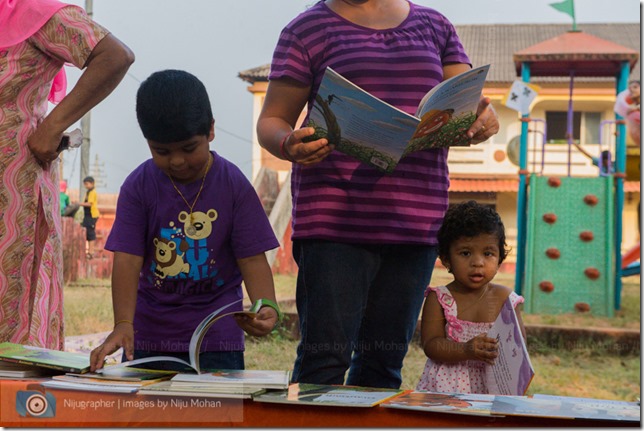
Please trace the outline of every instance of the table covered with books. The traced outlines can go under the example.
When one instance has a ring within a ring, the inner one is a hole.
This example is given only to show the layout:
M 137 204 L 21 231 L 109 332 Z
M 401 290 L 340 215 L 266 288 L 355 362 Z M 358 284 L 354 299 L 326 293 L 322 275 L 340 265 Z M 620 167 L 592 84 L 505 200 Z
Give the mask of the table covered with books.
M 222 427 L 433 427 L 553 427 L 572 426 L 579 427 L 640 426 L 639 418 L 631 421 L 604 419 L 604 420 L 519 416 L 510 415 L 502 416 L 478 415 L 474 412 L 459 414 L 382 407 L 382 404 L 371 407 L 353 407 L 329 405 L 287 404 L 260 402 L 250 399 L 239 399 L 190 396 L 175 396 L 143 395 L 139 393 L 115 393 L 46 388 L 42 385 L 46 378 L 0 380 L 0 425 L 7 427 Z

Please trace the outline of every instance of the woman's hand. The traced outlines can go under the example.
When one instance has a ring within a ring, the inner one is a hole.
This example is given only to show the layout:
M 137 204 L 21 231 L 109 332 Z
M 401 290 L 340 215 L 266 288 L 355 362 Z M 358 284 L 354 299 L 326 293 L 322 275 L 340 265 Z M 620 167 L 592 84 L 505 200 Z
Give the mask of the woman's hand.
M 472 139 L 472 144 L 477 144 L 487 140 L 498 132 L 500 127 L 497 114 L 491 104 L 491 100 L 487 97 L 482 97 L 477 109 L 477 118 L 467 132 L 467 136 Z
M 41 165 L 46 168 L 51 163 L 58 158 L 60 151 L 58 151 L 59 146 L 63 137 L 63 133 L 52 133 L 42 122 L 27 140 L 27 145 L 34 156 Z
M 487 337 L 487 334 L 481 334 L 469 340 L 466 344 L 466 349 L 471 359 L 480 360 L 493 366 L 495 360 L 498 355 L 498 341 L 494 338 Z
M 238 314 L 234 315 L 236 321 L 239 327 L 243 329 L 247 334 L 254 336 L 263 336 L 269 334 L 274 328 L 278 322 L 278 314 L 273 308 L 264 306 L 260 309 L 254 317 L 252 317 L 246 314 Z
M 123 347 L 127 360 L 133 360 L 134 346 L 134 332 L 132 324 L 128 322 L 124 322 L 115 326 L 114 330 L 108 336 L 102 344 L 93 350 L 90 355 L 90 371 L 92 372 L 103 367 L 105 357 L 113 353 L 118 349 Z
M 303 139 L 314 134 L 316 130 L 312 127 L 305 127 L 300 129 L 295 130 L 289 134 L 283 142 L 280 149 L 285 159 L 295 163 L 307 166 L 321 162 L 325 158 L 333 151 L 334 146 L 329 144 L 327 139 L 324 138 L 308 142 L 303 142 Z

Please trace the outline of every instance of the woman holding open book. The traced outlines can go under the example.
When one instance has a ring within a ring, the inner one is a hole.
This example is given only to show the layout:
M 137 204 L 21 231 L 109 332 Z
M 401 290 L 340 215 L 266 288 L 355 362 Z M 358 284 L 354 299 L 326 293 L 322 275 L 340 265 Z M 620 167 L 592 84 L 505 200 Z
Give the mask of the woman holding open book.
M 293 253 L 299 267 L 296 296 L 302 336 L 293 372 L 293 381 L 323 384 L 343 384 L 348 369 L 347 385 L 398 388 L 401 383 L 401 369 L 423 300 L 423 291 L 429 282 L 437 255 L 436 234 L 448 204 L 447 149 L 424 150 L 405 156 L 392 174 L 385 174 L 370 166 L 337 151 L 324 139 L 302 142 L 315 131 L 311 127 L 295 128 L 298 117 L 307 103 L 310 110 L 327 66 L 378 98 L 413 115 L 422 97 L 441 81 L 470 69 L 471 65 L 452 24 L 437 11 L 402 0 L 322 0 L 294 19 L 283 29 L 274 53 L 266 99 L 256 127 L 260 144 L 275 156 L 292 162 L 293 218 Z M 498 131 L 498 121 L 486 98 L 482 98 L 477 112 L 478 118 L 466 132 L 474 144 L 484 141 Z M 352 103 L 348 100 L 334 99 L 328 103 Z

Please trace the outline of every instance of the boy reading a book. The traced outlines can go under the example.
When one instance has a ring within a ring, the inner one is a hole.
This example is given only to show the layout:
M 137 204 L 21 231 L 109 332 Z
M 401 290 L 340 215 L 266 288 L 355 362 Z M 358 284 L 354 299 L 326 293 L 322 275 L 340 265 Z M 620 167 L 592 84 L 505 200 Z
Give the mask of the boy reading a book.
M 254 188 L 236 166 L 209 149 L 209 144 L 214 138 L 214 120 L 208 95 L 204 86 L 196 77 L 184 71 L 164 70 L 153 74 L 141 84 L 137 94 L 136 111 L 140 127 L 153 156 L 137 168 L 127 177 L 120 190 L 115 221 L 104 248 L 114 252 L 112 283 L 115 328 L 104 342 L 91 352 L 91 371 L 101 368 L 105 357 L 122 347 L 124 361 L 154 356 L 174 356 L 187 361 L 189 343 L 196 326 L 212 311 L 242 298 L 242 280 L 252 302 L 262 298 L 263 306 L 254 318 L 246 316 L 225 317 L 210 328 L 203 339 L 200 360 L 200 369 L 244 369 L 244 331 L 257 337 L 270 333 L 279 319 L 271 270 L 264 252 L 279 246 Z M 224 311 L 242 311 L 241 300 Z

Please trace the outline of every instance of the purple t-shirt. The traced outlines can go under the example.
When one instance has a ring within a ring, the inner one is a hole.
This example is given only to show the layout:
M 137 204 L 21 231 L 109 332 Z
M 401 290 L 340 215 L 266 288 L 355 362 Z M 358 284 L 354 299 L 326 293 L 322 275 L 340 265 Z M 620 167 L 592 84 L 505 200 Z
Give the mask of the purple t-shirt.
M 470 62 L 452 24 L 437 11 L 411 3 L 408 17 L 398 26 L 392 29 L 376 30 L 357 25 L 336 14 L 322 0 L 294 19 L 283 29 L 274 52 L 269 79 L 291 78 L 312 87 L 309 106 L 314 99 L 327 66 L 375 96 L 413 115 L 422 97 L 443 79 L 443 65 Z M 353 243 L 436 244 L 436 235 L 448 204 L 448 185 L 447 149 L 433 149 L 413 153 L 403 159 L 392 174 L 384 174 L 372 167 L 336 151 L 320 163 L 309 167 L 294 164 L 292 175 L 293 207 L 293 239 L 311 238 Z
M 106 249 L 145 257 L 140 274 L 135 317 L 135 348 L 149 351 L 187 352 L 191 335 L 202 319 L 217 308 L 242 298 L 242 278 L 236 259 L 250 257 L 279 246 L 256 192 L 244 175 L 236 166 L 213 152 L 213 164 L 207 175 L 202 192 L 193 209 L 193 229 L 188 229 L 190 209 L 174 188 L 168 177 L 150 160 L 143 163 L 128 176 L 121 188 L 117 204 L 116 219 L 106 243 Z M 231 317 L 225 317 L 210 328 L 202 344 L 202 351 L 226 351 L 243 350 L 243 332 Z M 175 183 L 187 201 L 192 205 L 201 185 L 201 180 L 188 184 Z M 242 310 L 242 303 L 229 307 L 226 311 Z

